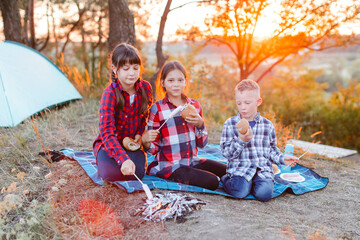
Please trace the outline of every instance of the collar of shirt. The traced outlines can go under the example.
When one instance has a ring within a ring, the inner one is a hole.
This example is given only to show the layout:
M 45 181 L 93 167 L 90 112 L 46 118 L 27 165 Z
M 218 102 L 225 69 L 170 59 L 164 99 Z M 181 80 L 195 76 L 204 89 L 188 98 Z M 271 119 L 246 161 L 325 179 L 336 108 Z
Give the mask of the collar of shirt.
M 176 107 L 170 100 L 167 95 L 167 93 L 163 99 L 163 103 L 165 104 L 166 103 L 170 103 Z M 182 94 L 182 98 L 185 99 L 186 103 L 188 104 L 193 103 L 192 99 L 188 98 L 186 95 Z
M 260 114 L 258 111 L 257 114 L 253 121 L 254 121 L 258 124 L 260 121 Z M 240 121 L 241 117 L 240 113 L 237 114 L 237 115 L 239 119 L 238 121 Z

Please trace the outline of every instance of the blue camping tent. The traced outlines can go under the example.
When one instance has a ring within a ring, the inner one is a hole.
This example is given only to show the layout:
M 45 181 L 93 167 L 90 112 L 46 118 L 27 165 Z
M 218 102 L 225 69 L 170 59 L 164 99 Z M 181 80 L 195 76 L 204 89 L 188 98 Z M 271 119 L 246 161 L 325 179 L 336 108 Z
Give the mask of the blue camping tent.
M 15 42 L 6 41 L 0 43 L 0 127 L 13 127 L 17 125 L 27 118 L 49 107 L 58 105 L 76 99 L 81 99 L 82 97 L 69 81 L 64 74 L 58 67 L 36 50 Z

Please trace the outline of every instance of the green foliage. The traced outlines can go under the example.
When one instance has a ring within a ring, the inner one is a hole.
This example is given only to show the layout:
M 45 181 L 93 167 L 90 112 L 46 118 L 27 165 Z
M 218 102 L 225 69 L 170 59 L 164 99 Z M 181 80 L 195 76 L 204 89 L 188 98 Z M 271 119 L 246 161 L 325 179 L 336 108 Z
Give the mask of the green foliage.
M 325 143 L 337 146 L 341 146 L 347 148 L 354 148 L 360 151 L 360 140 L 359 136 L 360 128 L 360 122 L 359 118 L 360 114 L 360 83 L 357 81 L 352 81 L 347 89 L 339 86 L 339 91 L 332 93 L 326 104 L 319 115 L 319 120 L 321 123 L 323 133 L 321 140 Z
M 312 120 L 318 117 L 319 108 L 324 104 L 325 98 L 325 91 L 326 85 L 321 85 L 316 82 L 315 79 L 317 72 L 311 71 L 301 74 L 292 71 L 279 73 L 279 77 L 272 77 L 268 79 L 261 85 L 264 108 L 272 107 L 275 113 L 280 116 L 285 125 L 289 125 L 295 122 L 300 124 L 301 126 L 314 128 L 319 127 L 317 123 Z
M 298 128 L 302 127 L 301 139 L 308 141 L 319 141 L 324 144 L 341 147 L 360 150 L 360 141 L 357 133 L 360 132 L 360 123 L 358 117 L 360 114 L 359 97 L 360 85 L 357 80 L 350 82 L 349 87 L 344 89 L 338 82 L 337 88 L 340 90 L 332 93 L 328 99 L 326 93 L 327 85 L 318 83 L 316 79 L 321 72 L 302 68 L 295 64 L 290 62 L 286 67 L 290 71 L 282 72 L 278 72 L 277 77 L 271 77 L 261 84 L 264 110 L 271 108 L 281 120 L 284 125 L 288 126 L 292 124 Z M 322 132 L 314 138 L 311 138 L 312 133 L 320 131 Z

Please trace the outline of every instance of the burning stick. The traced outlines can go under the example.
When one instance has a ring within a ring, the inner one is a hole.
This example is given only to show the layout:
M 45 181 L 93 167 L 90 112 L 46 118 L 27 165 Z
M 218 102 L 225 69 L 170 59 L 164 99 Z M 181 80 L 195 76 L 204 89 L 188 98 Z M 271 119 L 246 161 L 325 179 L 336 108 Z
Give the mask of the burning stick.
M 133 174 L 141 184 L 143 189 L 144 190 L 146 194 L 148 199 L 151 200 L 153 200 L 153 196 L 147 184 L 145 184 L 139 179 L 135 173 L 133 173 Z

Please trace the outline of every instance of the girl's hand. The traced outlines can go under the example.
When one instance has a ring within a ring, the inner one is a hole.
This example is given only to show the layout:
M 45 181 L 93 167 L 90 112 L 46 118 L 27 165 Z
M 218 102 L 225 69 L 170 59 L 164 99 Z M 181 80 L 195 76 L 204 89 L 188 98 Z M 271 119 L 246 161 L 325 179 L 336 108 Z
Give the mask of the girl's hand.
M 145 143 L 150 143 L 154 141 L 155 141 L 156 137 L 158 136 L 159 132 L 158 130 L 149 130 L 145 132 L 142 137 L 142 142 Z
M 148 149 L 150 147 L 150 143 L 156 140 L 157 136 L 158 136 L 159 132 L 158 130 L 149 130 L 145 132 L 142 137 L 142 142 L 145 149 Z
M 253 132 L 251 128 L 250 126 L 245 134 L 241 134 L 239 131 L 239 137 L 242 141 L 247 142 L 249 142 L 253 137 Z
M 284 155 L 284 159 L 285 165 L 290 166 L 292 167 L 296 165 L 296 164 L 299 160 L 298 157 L 294 156 L 286 155 Z
M 197 113 L 196 114 L 194 113 L 189 113 L 190 116 L 189 116 L 185 118 L 186 122 L 187 122 L 194 125 L 199 128 L 201 128 L 203 126 L 204 122 L 203 118 Z
M 135 135 L 134 141 L 140 144 L 141 144 L 141 135 L 137 134 L 138 135 Z
M 135 164 L 130 160 L 126 160 L 126 161 L 122 163 L 121 168 L 121 170 L 120 168 L 122 174 L 125 175 L 133 175 L 135 172 L 135 168 L 136 170 Z

